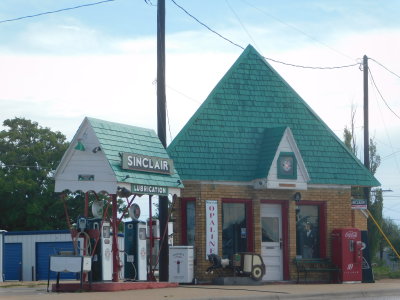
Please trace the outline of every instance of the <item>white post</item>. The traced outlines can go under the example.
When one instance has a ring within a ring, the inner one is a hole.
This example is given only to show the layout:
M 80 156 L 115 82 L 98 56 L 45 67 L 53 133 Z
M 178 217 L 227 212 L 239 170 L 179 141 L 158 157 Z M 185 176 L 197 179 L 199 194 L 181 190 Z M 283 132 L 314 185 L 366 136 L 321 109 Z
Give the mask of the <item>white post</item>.
M 3 282 L 3 275 L 4 273 L 3 268 L 3 264 L 4 246 L 4 230 L 0 230 L 0 282 Z

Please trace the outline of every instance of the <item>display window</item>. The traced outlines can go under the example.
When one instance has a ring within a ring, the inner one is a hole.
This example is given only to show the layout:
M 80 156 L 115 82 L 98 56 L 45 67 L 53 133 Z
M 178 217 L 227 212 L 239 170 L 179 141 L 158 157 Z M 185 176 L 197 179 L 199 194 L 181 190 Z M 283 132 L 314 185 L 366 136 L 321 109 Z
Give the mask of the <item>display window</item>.
M 250 200 L 240 200 L 224 199 L 222 202 L 222 255 L 226 258 L 231 258 L 234 253 L 246 252 L 253 251 L 252 209 L 252 205 Z
M 296 206 L 296 256 L 303 258 L 318 258 L 325 257 L 326 253 L 326 223 L 325 204 L 320 202 L 316 203 L 309 202 L 311 203 L 301 203 Z

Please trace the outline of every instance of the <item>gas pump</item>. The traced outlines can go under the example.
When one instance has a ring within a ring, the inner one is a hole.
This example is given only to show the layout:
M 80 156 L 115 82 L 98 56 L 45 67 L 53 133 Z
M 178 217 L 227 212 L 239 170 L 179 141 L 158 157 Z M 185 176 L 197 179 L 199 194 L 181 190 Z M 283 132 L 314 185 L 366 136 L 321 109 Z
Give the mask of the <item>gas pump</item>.
M 102 225 L 101 232 L 100 243 L 101 249 L 102 271 L 102 280 L 112 280 L 113 265 L 112 258 L 112 241 L 110 231 L 111 227 L 109 221 L 104 221 Z
M 340 229 L 334 229 L 332 233 L 332 262 L 338 266 L 341 270 L 339 274 L 341 281 L 345 283 L 358 282 L 362 282 L 362 250 L 361 233 L 359 229 L 353 228 L 342 228 Z
M 147 280 L 147 249 L 146 245 L 147 241 L 146 236 L 146 223 L 136 220 L 134 220 L 129 222 L 125 222 L 124 227 L 124 241 L 125 245 L 124 268 L 124 275 L 125 279 L 130 280 Z
M 100 218 L 91 218 L 79 217 L 77 221 L 77 230 L 74 235 L 74 239 L 83 238 L 85 240 L 83 249 L 81 249 L 81 254 L 92 256 L 92 277 L 93 281 L 101 281 L 112 280 L 112 272 L 113 268 L 112 263 L 112 248 L 111 227 L 109 221 L 104 221 Z

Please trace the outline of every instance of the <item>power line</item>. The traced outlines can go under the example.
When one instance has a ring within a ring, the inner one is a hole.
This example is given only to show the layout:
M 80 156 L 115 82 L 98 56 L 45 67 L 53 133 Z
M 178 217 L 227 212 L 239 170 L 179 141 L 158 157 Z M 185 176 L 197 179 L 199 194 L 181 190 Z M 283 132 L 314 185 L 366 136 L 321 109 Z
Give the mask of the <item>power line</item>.
M 280 23 L 286 26 L 291 28 L 296 31 L 304 35 L 315 42 L 316 42 L 339 54 L 340 55 L 349 59 L 353 61 L 354 59 L 347 55 L 341 52 L 322 42 L 293 25 L 282 20 L 270 14 L 264 10 L 244 0 L 241 1 L 249 6 L 250 6 L 266 15 Z
M 4 23 L 9 22 L 16 21 L 29 18 L 32 18 L 45 15 L 50 14 L 58 13 L 64 11 L 77 9 L 85 7 L 97 5 L 109 2 L 116 1 L 114 0 L 104 0 L 98 2 L 80 5 L 78 6 L 60 9 L 57 10 L 44 12 L 32 15 L 25 16 L 11 19 L 3 20 L 0 21 L 0 23 Z
M 228 0 L 225 0 L 226 3 L 229 8 L 235 16 L 243 29 L 249 37 L 253 42 L 256 47 L 259 48 L 257 45 L 257 44 L 253 38 L 250 33 L 244 25 L 242 21 L 241 20 L 238 15 L 233 8 L 229 3 Z
M 289 63 L 284 62 L 274 59 L 263 56 L 264 59 L 277 63 L 293 67 L 308 69 L 325 70 L 329 70 L 346 68 L 350 67 L 359 66 L 360 64 L 361 63 L 356 63 L 348 65 L 336 66 L 328 67 L 324 67 L 306 66 Z M 201 25 L 221 38 L 239 48 L 243 50 L 245 49 L 244 47 L 240 45 L 219 33 L 207 25 L 191 14 L 184 8 L 178 4 L 177 4 L 175 0 L 171 0 L 173 4 L 174 4 L 189 16 Z
M 174 4 L 197 22 L 206 28 L 210 31 L 217 35 L 223 39 L 236 46 L 242 49 L 242 50 L 246 49 L 244 47 L 238 44 L 223 36 L 211 28 L 191 14 L 184 8 L 178 4 L 173 0 L 171 0 L 173 3 Z
M 376 60 L 372 58 L 370 58 L 368 59 L 373 61 L 389 72 L 395 76 L 399 78 L 400 78 L 400 75 L 399 75 L 392 71 Z
M 388 129 L 386 124 L 385 119 L 383 116 L 382 110 L 381 108 L 380 101 L 379 101 L 375 90 L 374 96 L 382 121 L 389 145 L 392 151 L 392 153 L 391 155 L 393 155 L 393 152 L 400 149 L 395 149 L 392 144 L 390 135 L 389 134 Z M 397 158 L 397 156 L 394 157 L 395 167 L 396 167 L 398 172 L 400 173 L 400 167 Z M 381 158 L 381 161 L 383 161 L 390 156 L 390 155 L 388 156 Z
M 400 149 L 399 151 L 396 151 L 380 159 L 383 160 L 384 160 L 392 156 L 398 154 L 396 153 L 400 153 Z
M 388 104 L 381 93 L 376 84 L 371 71 L 369 67 L 368 70 L 373 84 L 378 93 L 385 104 L 390 111 L 399 119 L 400 119 L 400 118 L 392 109 Z

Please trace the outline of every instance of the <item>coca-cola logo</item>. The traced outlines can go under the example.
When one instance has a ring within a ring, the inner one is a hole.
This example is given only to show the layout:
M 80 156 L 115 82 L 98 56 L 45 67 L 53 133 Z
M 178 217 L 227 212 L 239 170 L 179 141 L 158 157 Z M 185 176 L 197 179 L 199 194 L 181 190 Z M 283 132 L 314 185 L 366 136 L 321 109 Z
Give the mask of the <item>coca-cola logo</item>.
M 352 239 L 356 238 L 357 236 L 357 232 L 353 231 L 349 231 L 345 233 L 345 238 Z

